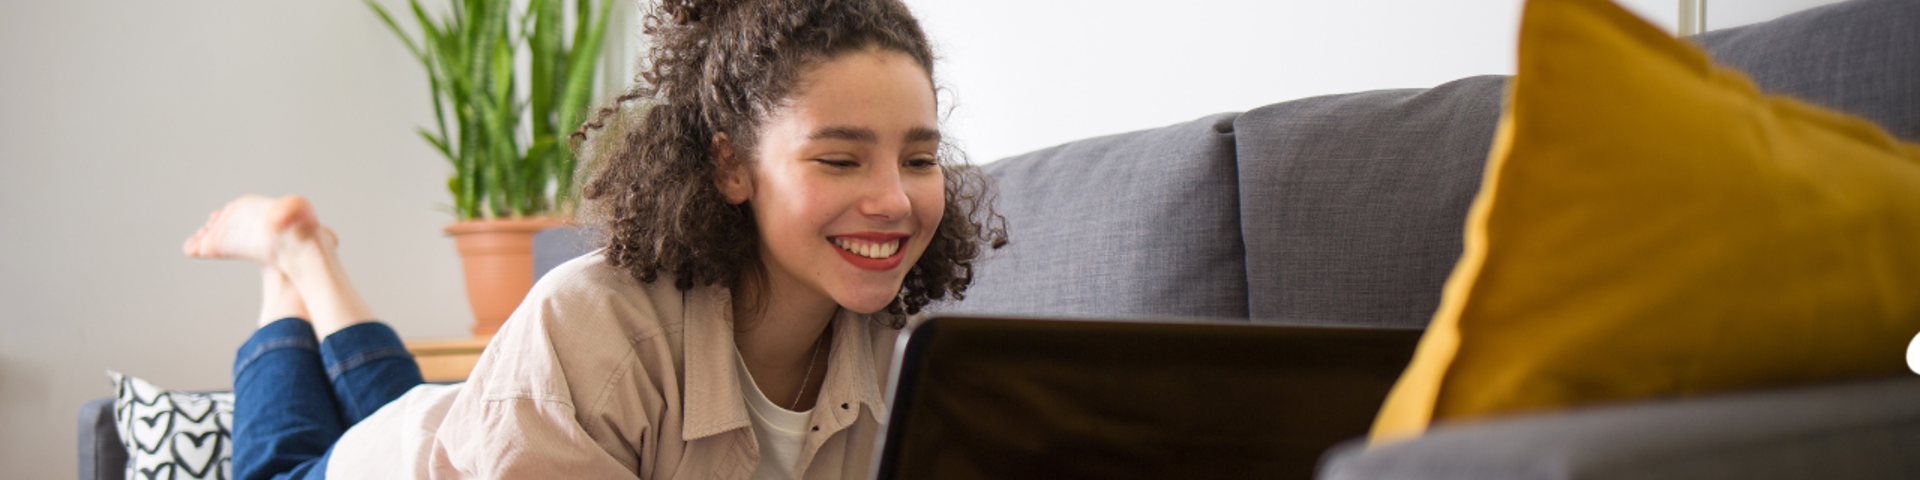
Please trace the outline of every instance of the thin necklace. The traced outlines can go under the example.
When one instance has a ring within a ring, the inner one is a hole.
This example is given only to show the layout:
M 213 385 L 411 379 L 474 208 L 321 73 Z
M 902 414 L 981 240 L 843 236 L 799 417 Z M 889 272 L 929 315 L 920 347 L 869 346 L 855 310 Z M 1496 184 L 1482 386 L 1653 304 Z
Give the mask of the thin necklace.
M 820 351 L 821 340 L 825 339 L 823 335 L 816 340 L 807 370 L 799 386 L 799 390 L 789 409 L 792 411 L 798 411 L 797 407 L 810 380 L 812 370 L 817 362 L 817 357 Z

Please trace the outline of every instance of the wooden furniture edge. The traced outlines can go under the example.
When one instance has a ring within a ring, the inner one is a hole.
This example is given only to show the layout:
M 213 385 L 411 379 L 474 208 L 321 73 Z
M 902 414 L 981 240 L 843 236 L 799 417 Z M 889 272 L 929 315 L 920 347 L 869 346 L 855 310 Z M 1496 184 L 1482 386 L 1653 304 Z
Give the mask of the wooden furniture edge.
M 414 356 L 426 381 L 438 383 L 457 382 L 466 380 L 492 336 L 481 336 L 468 338 L 411 340 L 403 341 L 406 347 Z

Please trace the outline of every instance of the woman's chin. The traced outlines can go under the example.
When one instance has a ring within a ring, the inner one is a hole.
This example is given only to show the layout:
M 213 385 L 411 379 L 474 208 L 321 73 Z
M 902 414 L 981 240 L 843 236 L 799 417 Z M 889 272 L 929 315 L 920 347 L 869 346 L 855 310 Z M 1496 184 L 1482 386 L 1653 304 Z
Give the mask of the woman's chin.
M 848 295 L 849 298 L 839 298 L 836 302 L 843 308 L 861 314 L 871 314 L 883 311 L 893 302 L 897 295 L 897 291 L 880 294 Z

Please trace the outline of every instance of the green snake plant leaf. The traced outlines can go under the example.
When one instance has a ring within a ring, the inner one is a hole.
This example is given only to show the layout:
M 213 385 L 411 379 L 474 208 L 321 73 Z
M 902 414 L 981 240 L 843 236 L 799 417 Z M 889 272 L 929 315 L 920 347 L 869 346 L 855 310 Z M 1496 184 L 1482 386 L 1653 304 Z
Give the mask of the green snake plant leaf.
M 562 99 L 560 103 L 562 124 L 570 129 L 577 126 L 579 119 L 583 117 L 592 87 L 593 71 L 597 65 L 600 49 L 603 43 L 611 0 L 601 0 L 598 16 L 591 15 L 592 11 L 581 11 L 573 52 L 569 53 L 565 85 L 561 91 Z
M 417 46 L 398 26 L 387 13 L 371 0 L 366 0 L 369 5 L 373 6 L 390 28 L 405 41 L 425 70 L 428 76 L 434 115 L 443 152 L 449 151 L 444 144 L 448 133 L 444 102 L 444 85 L 448 84 L 441 70 L 436 67 L 435 58 L 444 47 L 442 43 L 444 34 L 425 13 L 418 0 L 409 0 L 409 5 L 422 30 L 422 39 Z M 449 160 L 454 156 L 449 154 Z
M 450 162 L 455 160 L 453 152 L 448 146 L 446 142 L 441 138 L 423 128 L 415 128 L 418 135 L 429 142 L 438 151 L 448 158 Z
M 424 60 L 425 56 L 424 52 L 404 31 L 394 20 L 388 11 L 372 0 L 363 0 L 367 5 L 373 9 L 383 22 L 395 35 L 401 39 L 411 53 L 417 58 Z
M 565 131 L 560 133 L 566 136 L 579 127 L 587 112 L 594 70 L 600 58 L 600 50 L 604 43 L 606 26 L 611 15 L 611 0 L 602 0 L 597 10 L 599 15 L 594 15 L 588 0 L 579 0 L 576 4 L 579 12 L 575 32 L 574 50 L 568 55 L 565 87 L 560 90 L 559 120 Z M 576 160 L 571 149 L 559 149 L 555 157 L 556 198 L 563 208 L 571 205 L 576 195 L 574 180 L 576 169 Z
M 460 220 L 541 215 L 568 211 L 573 194 L 574 155 L 563 141 L 585 115 L 611 1 L 601 0 L 596 12 L 590 0 L 525 0 L 524 15 L 514 11 L 513 0 L 449 0 L 451 10 L 435 18 L 416 0 L 407 1 L 420 30 L 418 41 L 406 33 L 390 12 L 373 0 L 363 0 L 426 70 L 434 108 L 436 131 L 418 127 L 416 133 L 450 161 L 454 170 L 446 185 L 454 198 L 453 210 Z M 523 77 L 515 77 L 516 55 L 524 49 L 529 55 L 530 71 Z M 574 25 L 566 25 L 571 2 Z
M 564 54 L 559 28 L 563 25 L 560 21 L 561 11 L 559 2 L 547 0 L 530 0 L 528 8 L 532 16 L 532 27 L 529 34 L 530 70 L 529 74 L 531 131 L 534 138 L 549 133 L 555 128 L 552 118 L 546 113 L 552 111 L 554 99 L 550 93 L 556 79 L 556 61 L 565 61 L 556 57 Z M 535 157 L 530 152 L 529 157 Z

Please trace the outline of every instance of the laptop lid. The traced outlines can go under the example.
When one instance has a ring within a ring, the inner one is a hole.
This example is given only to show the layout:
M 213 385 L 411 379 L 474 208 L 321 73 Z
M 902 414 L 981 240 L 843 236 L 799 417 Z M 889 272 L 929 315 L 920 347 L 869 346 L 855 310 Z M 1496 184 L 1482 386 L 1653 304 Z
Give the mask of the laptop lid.
M 1311 478 L 1318 458 L 1330 445 L 1364 435 L 1392 384 L 1411 359 L 1421 329 L 1296 325 L 1256 325 L 1241 321 L 1032 318 L 941 315 L 908 328 L 898 341 L 886 393 L 891 412 L 873 464 L 874 479 L 1125 478 Z

